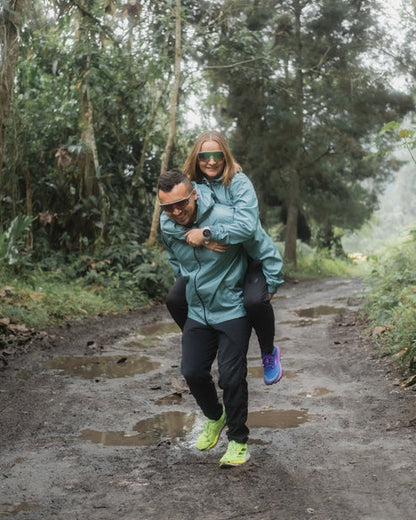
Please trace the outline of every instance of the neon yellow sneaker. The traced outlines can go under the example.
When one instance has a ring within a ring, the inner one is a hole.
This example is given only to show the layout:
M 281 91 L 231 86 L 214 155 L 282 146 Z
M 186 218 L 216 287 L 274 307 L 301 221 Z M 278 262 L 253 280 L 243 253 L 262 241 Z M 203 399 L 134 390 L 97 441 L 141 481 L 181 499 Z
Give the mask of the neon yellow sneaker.
M 197 440 L 196 447 L 200 450 L 208 450 L 215 446 L 218 440 L 220 434 L 226 424 L 226 418 L 225 409 L 223 409 L 223 412 L 219 420 L 213 420 L 207 419 L 204 424 L 202 433 L 199 436 Z
M 231 440 L 228 445 L 227 451 L 221 459 L 220 464 L 221 467 L 236 466 L 243 464 L 250 459 L 250 455 L 247 450 L 247 444 L 243 443 L 239 443 L 235 441 Z

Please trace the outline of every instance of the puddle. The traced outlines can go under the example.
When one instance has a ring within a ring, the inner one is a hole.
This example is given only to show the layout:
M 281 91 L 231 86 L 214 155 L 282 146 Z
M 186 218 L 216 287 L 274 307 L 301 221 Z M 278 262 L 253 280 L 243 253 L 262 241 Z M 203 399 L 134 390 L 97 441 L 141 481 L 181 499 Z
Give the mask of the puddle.
M 57 357 L 45 365 L 45 369 L 54 369 L 59 370 L 61 375 L 79 376 L 85 379 L 92 379 L 100 377 L 113 378 L 132 376 L 149 372 L 160 367 L 160 363 L 153 361 L 147 356 L 111 356 L 87 357 Z
M 295 325 L 296 327 L 303 326 L 313 325 L 314 324 L 313 320 L 287 320 L 289 321 L 285 321 L 279 322 L 279 325 Z
M 333 393 L 333 391 L 323 387 L 315 387 L 312 393 L 304 392 L 299 393 L 298 395 L 301 396 L 310 398 L 311 397 L 319 397 L 325 395 L 329 393 Z
M 300 410 L 264 410 L 253 412 L 249 412 L 248 417 L 247 425 L 252 428 L 280 428 L 278 429 L 294 428 L 299 426 L 312 420 L 316 420 L 321 416 L 314 414 L 309 414 L 307 410 L 302 409 Z
M 158 346 L 161 344 L 161 339 L 172 334 L 179 334 L 182 332 L 175 322 L 161 322 L 150 324 L 140 327 L 135 335 L 129 340 L 122 343 L 123 347 L 138 348 L 150 348 Z
M 177 411 L 170 411 L 138 422 L 132 429 L 138 434 L 127 434 L 121 431 L 100 432 L 95 430 L 88 429 L 81 431 L 81 438 L 92 442 L 109 446 L 144 446 L 157 445 L 162 441 L 168 439 L 173 442 L 177 439 L 184 439 L 187 434 L 191 431 L 195 420 L 195 415 Z
M 320 305 L 320 306 L 303 309 L 297 310 L 295 311 L 298 316 L 302 318 L 318 318 L 321 316 L 325 315 L 338 314 L 346 311 L 344 308 L 334 307 L 330 306 Z
M 263 378 L 264 376 L 264 370 L 262 366 L 249 366 L 248 369 L 248 374 L 250 377 L 257 378 Z M 300 371 L 292 370 L 287 370 L 283 369 L 283 374 L 282 378 L 292 378 L 297 377 Z
M 3 504 L 0 504 L 0 517 L 5 516 L 3 517 L 14 515 L 21 512 L 26 512 L 35 510 L 40 508 L 40 506 L 36 504 L 32 504 L 27 502 L 23 502 L 19 503 L 15 503 L 11 504 L 7 503 Z
M 161 397 L 155 400 L 155 404 L 160 405 L 158 406 L 165 405 L 172 405 L 181 404 L 183 399 L 182 395 L 176 394 L 173 394 L 162 397 Z
M 138 333 L 143 336 L 155 336 L 159 337 L 164 336 L 170 334 L 178 334 L 182 332 L 175 322 L 169 322 L 165 323 L 160 321 L 159 323 L 150 324 L 143 326 L 138 329 Z

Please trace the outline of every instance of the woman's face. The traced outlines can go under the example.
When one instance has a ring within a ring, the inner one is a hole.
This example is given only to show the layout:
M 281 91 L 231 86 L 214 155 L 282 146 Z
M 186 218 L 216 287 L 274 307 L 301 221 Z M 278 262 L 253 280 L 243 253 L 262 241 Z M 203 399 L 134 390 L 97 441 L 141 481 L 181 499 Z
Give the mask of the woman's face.
M 207 178 L 208 180 L 212 180 L 221 177 L 225 164 L 225 160 L 222 153 L 222 157 L 223 158 L 217 157 L 221 154 L 215 154 L 211 155 L 205 153 L 205 157 L 198 157 L 198 161 L 199 167 L 202 172 Z M 200 152 L 222 152 L 221 147 L 217 141 L 206 141 L 202 144 Z

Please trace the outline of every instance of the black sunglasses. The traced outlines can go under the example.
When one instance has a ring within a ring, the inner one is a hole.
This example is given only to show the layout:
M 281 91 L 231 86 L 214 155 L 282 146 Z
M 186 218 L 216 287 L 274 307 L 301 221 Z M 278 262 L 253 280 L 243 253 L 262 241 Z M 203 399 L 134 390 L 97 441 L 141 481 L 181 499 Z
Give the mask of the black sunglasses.
M 190 194 L 185 198 L 171 203 L 161 204 L 159 203 L 161 209 L 167 213 L 173 213 L 174 209 L 183 210 L 188 204 L 190 199 L 194 192 L 194 190 L 192 190 Z
M 216 151 L 211 151 L 199 152 L 198 155 L 198 160 L 202 161 L 207 162 L 212 158 L 215 162 L 222 160 L 224 158 L 224 154 L 222 150 L 218 150 Z

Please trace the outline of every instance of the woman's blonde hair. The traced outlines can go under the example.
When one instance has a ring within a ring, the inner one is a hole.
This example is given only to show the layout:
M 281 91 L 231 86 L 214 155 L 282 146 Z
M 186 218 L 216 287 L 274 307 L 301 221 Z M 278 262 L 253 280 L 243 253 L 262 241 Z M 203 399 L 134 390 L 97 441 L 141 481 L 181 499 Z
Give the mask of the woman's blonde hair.
M 193 147 L 184 164 L 182 170 L 190 179 L 192 181 L 196 181 L 197 183 L 201 183 L 204 177 L 204 175 L 199 166 L 198 154 L 201 150 L 203 143 L 207 141 L 216 141 L 219 145 L 219 149 L 223 151 L 224 155 L 224 168 L 222 174 L 222 181 L 223 185 L 230 185 L 236 172 L 241 171 L 241 166 L 236 162 L 224 137 L 219 131 L 205 131 L 198 136 Z

